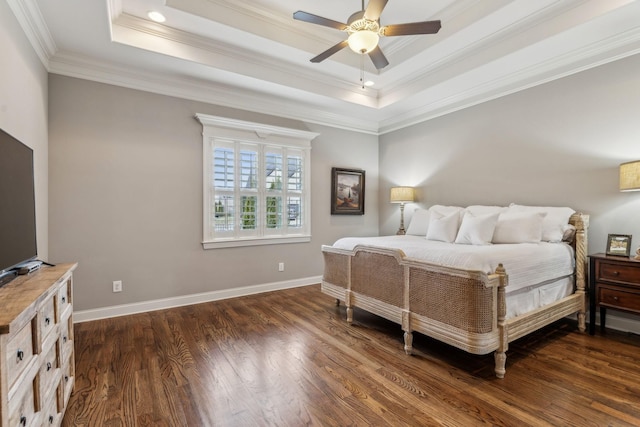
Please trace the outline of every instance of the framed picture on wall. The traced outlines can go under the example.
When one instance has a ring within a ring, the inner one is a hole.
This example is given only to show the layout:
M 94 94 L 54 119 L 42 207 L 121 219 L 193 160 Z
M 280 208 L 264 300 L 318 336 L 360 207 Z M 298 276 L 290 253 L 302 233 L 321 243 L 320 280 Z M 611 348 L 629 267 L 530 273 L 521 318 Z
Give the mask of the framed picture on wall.
M 332 170 L 331 193 L 331 215 L 364 215 L 365 177 L 365 170 L 349 169 L 333 167 Z
M 631 241 L 631 235 L 609 234 L 608 236 L 606 254 L 609 255 L 630 257 Z

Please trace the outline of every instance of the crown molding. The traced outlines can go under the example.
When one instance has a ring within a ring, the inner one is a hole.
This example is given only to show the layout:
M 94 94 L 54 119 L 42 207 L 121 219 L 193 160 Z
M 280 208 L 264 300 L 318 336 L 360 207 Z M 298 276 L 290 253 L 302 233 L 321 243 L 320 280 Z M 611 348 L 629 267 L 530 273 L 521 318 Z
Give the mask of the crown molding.
M 46 69 L 49 65 L 49 58 L 53 56 L 57 50 L 56 45 L 43 18 L 39 8 L 35 0 L 7 0 L 8 5 L 12 11 L 35 52 Z
M 565 53 L 533 65 L 474 85 L 449 96 L 420 107 L 408 111 L 404 114 L 399 114 L 390 119 L 382 120 L 379 124 L 379 135 L 398 130 L 451 113 L 549 82 L 627 57 L 640 53 L 640 26 L 609 38 L 585 46 L 580 49 Z
M 256 92 L 232 86 L 199 81 L 189 78 L 170 76 L 161 76 L 156 73 L 151 73 L 90 59 L 67 53 L 60 53 L 51 59 L 49 72 L 56 74 L 124 87 L 169 96 L 187 99 L 232 108 L 291 119 L 368 134 L 378 134 L 378 121 L 355 118 L 343 111 L 332 111 L 289 99 L 268 95 L 262 95 Z

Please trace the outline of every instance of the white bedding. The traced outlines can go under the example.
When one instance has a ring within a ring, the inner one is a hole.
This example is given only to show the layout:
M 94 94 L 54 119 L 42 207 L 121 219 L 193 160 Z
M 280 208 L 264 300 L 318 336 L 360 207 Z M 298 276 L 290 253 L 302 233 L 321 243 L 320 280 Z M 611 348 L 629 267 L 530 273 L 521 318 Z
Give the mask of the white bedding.
M 565 243 L 551 243 L 545 242 L 533 243 L 479 245 L 462 245 L 428 240 L 421 236 L 403 236 L 357 237 L 341 238 L 332 247 L 348 250 L 352 250 L 356 245 L 363 245 L 397 249 L 402 250 L 407 257 L 449 267 L 493 273 L 500 262 L 503 264 L 509 277 L 509 281 L 506 291 L 507 295 L 524 289 L 546 284 L 571 276 L 574 271 L 575 261 L 573 248 Z

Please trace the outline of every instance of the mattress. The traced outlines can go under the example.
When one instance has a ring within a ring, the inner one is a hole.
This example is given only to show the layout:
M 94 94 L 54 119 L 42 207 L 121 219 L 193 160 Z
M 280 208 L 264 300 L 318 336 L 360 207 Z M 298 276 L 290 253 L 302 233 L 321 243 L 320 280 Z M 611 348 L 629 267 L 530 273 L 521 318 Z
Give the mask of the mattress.
M 493 273 L 500 263 L 504 266 L 509 277 L 509 281 L 506 291 L 507 296 L 542 286 L 549 285 L 559 280 L 564 280 L 565 285 L 571 282 L 571 292 L 573 288 L 572 276 L 575 268 L 574 249 L 568 243 L 551 243 L 547 242 L 531 243 L 479 245 L 466 245 L 427 240 L 420 236 L 403 235 L 405 236 L 353 237 L 339 239 L 332 246 L 339 249 L 352 250 L 358 245 L 362 245 L 402 250 L 406 257 L 438 265 L 474 271 L 481 271 L 488 274 Z
M 560 300 L 574 293 L 574 281 L 573 276 L 570 277 L 566 277 L 550 283 L 546 282 L 524 287 L 517 291 L 506 294 L 506 319 L 509 319 Z

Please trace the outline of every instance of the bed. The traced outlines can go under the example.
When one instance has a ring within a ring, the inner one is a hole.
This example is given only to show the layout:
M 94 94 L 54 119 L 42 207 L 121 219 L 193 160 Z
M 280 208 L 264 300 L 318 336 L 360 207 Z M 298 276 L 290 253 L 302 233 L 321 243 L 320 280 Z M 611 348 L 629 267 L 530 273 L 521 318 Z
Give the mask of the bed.
M 586 303 L 585 280 L 588 216 L 566 208 L 511 205 L 506 207 L 488 206 L 453 207 L 436 205 L 427 210 L 415 210 L 405 236 L 342 238 L 330 246 L 321 246 L 325 264 L 321 288 L 322 292 L 345 304 L 347 323 L 353 323 L 353 308 L 357 307 L 399 324 L 404 332 L 404 351 L 411 355 L 413 332 L 418 332 L 474 354 L 482 355 L 494 352 L 495 375 L 503 379 L 506 369 L 506 353 L 510 342 L 566 316 L 577 315 L 578 329 L 584 333 Z

